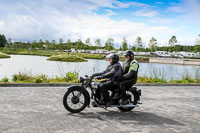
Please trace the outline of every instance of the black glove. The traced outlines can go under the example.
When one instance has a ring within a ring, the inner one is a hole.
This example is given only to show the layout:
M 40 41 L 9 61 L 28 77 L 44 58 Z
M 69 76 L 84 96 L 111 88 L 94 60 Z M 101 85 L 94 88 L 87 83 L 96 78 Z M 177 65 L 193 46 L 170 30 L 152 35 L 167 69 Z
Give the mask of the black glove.
M 93 73 L 91 77 L 93 78 L 100 75 L 98 74 L 100 73 L 94 73 L 94 75 Z

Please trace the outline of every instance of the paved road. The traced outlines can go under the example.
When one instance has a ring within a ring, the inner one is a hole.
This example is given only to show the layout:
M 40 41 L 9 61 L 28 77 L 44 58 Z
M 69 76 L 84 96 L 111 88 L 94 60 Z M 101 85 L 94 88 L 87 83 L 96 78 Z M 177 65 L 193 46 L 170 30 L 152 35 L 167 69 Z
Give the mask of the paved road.
M 181 87 L 181 86 L 174 87 L 170 86 L 166 87 L 156 86 L 139 86 L 142 90 L 142 99 L 143 105 L 140 107 L 126 113 L 120 112 L 116 109 L 109 109 L 109 111 L 98 108 L 88 108 L 81 113 L 77 114 L 71 114 L 65 110 L 62 104 L 62 97 L 66 90 L 67 89 L 62 87 L 52 88 L 43 87 L 39 88 L 0 88 L 0 133 L 80 133 L 98 133 L 102 132 L 107 133 L 113 133 L 120 132 L 127 133 L 131 132 L 138 133 L 178 133 L 182 132 L 187 133 L 200 133 L 200 86 L 191 86 L 189 87 L 185 86 Z

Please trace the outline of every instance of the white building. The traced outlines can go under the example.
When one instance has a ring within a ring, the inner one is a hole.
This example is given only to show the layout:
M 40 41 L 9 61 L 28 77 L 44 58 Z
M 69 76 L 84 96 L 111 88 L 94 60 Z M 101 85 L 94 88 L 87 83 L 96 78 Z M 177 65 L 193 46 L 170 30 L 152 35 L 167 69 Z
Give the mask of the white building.
M 171 52 L 165 51 L 155 51 L 157 52 L 153 52 L 157 55 L 163 57 L 171 57 L 173 54 Z
M 198 53 L 188 52 L 180 51 L 182 52 L 176 52 L 184 56 L 185 57 L 200 57 L 199 55 L 199 51 Z

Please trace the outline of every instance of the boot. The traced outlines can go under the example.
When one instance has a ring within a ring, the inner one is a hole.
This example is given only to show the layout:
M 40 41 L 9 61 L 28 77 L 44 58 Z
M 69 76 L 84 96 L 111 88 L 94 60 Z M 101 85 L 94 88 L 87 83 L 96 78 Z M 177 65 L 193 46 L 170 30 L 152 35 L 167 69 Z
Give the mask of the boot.
M 109 107 L 114 104 L 114 100 L 113 102 L 111 99 L 107 101 L 105 107 L 105 108 Z

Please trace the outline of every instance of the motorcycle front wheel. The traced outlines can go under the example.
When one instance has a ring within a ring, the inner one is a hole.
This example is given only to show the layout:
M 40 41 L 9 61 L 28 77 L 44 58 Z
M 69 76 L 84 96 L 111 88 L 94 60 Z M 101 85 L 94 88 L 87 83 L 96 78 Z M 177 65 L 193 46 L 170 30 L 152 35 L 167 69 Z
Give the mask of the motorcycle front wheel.
M 65 94 L 63 98 L 63 104 L 66 109 L 67 110 L 72 113 L 78 113 L 85 109 L 88 104 L 89 99 L 87 90 L 85 90 L 80 87 L 71 87 L 73 88 L 69 88 L 67 92 Z

